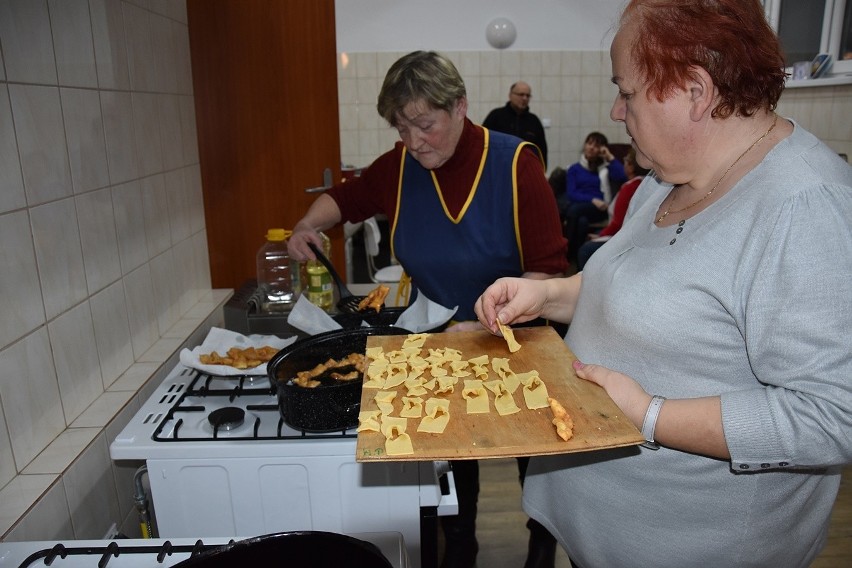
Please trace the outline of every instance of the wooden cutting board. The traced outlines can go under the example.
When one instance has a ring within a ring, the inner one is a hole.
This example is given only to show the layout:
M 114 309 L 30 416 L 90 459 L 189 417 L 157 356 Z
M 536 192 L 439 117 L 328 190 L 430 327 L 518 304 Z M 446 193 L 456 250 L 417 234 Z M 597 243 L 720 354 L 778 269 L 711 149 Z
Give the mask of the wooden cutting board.
M 461 351 L 463 360 L 484 355 L 509 359 L 509 367 L 516 373 L 537 370 L 550 396 L 557 399 L 567 410 L 574 422 L 574 436 L 567 442 L 556 436 L 550 408 L 526 409 L 521 385 L 513 396 L 521 411 L 511 415 L 500 416 L 494 407 L 494 393 L 488 392 L 491 411 L 487 414 L 467 414 L 462 392 L 464 378 L 460 378 L 454 393 L 442 396 L 450 399 L 450 420 L 442 435 L 417 432 L 420 418 L 408 418 L 406 431 L 411 437 L 414 453 L 400 456 L 387 456 L 384 449 L 385 436 L 377 432 L 359 432 L 357 440 L 357 461 L 408 461 L 500 458 L 578 452 L 640 444 L 644 440 L 637 428 L 629 421 L 601 387 L 576 377 L 571 364 L 576 358 L 552 327 L 514 328 L 515 337 L 523 348 L 510 354 L 505 340 L 486 331 L 434 333 L 424 343 L 421 355 L 429 355 L 428 350 L 449 347 Z M 387 352 L 400 349 L 406 335 L 393 336 L 369 336 L 366 347 L 380 346 Z M 362 389 L 361 410 L 377 409 L 374 399 L 378 389 Z M 398 416 L 405 387 L 400 386 L 394 403 L 395 409 L 391 416 Z M 499 378 L 488 364 L 490 381 Z M 430 393 L 420 398 L 430 398 Z

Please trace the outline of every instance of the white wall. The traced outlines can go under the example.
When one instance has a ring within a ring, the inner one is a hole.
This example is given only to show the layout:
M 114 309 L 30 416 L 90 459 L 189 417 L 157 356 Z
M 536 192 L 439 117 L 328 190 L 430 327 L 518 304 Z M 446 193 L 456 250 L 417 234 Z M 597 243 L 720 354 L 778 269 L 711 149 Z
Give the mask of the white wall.
M 607 49 L 611 40 L 611 30 L 626 0 L 452 0 L 336 0 L 337 48 L 339 52 L 357 52 L 412 51 L 418 49 L 433 49 L 441 51 L 493 50 L 486 41 L 485 32 L 488 23 L 499 16 L 513 21 L 517 32 L 516 42 L 509 48 L 515 50 L 594 50 Z

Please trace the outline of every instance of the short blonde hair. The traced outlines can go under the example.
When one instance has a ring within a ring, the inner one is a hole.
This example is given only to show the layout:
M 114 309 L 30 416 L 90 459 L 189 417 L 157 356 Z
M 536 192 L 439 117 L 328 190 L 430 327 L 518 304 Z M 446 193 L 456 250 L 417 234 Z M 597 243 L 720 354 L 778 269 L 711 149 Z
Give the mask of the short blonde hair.
M 454 65 L 450 60 L 434 51 L 415 51 L 404 56 L 395 62 L 388 71 L 377 99 L 377 111 L 392 126 L 396 126 L 397 116 L 405 106 L 414 101 L 423 100 L 432 108 L 450 111 L 458 101 L 466 96 L 466 89 L 463 79 Z

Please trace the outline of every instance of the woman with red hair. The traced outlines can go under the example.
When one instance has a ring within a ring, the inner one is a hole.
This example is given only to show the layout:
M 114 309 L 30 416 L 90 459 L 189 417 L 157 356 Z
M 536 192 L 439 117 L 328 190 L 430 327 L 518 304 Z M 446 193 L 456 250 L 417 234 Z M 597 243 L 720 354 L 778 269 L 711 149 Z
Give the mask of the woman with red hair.
M 590 258 L 583 271 L 569 278 L 540 281 L 499 278 L 478 300 L 476 310 L 481 322 L 499 334 L 496 320 L 513 325 L 538 316 L 571 324 L 564 340 L 579 360 L 572 363 L 578 376 L 602 386 L 647 441 L 636 447 L 531 458 L 524 486 L 524 510 L 556 536 L 577 568 L 720 566 L 808 567 L 823 547 L 843 465 L 852 463 L 852 371 L 849 337 L 852 315 L 852 167 L 810 133 L 774 112 L 785 81 L 783 55 L 758 0 L 632 0 L 625 9 L 611 48 L 612 80 L 619 90 L 610 117 L 625 125 L 640 165 L 653 170 L 634 194 L 623 227 Z

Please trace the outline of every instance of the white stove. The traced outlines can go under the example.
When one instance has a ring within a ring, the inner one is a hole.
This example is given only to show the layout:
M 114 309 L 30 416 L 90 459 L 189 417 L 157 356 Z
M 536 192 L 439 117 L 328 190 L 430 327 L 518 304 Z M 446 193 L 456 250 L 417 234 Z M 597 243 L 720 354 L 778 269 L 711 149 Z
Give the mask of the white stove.
M 177 538 L 169 539 L 70 540 L 64 541 L 0 542 L 0 567 L 21 568 L 50 566 L 54 568 L 160 568 L 175 565 L 201 553 L 228 545 L 243 539 L 211 538 L 198 539 Z M 409 564 L 401 534 L 394 532 L 379 533 L 356 533 L 348 535 L 375 545 L 394 568 L 407 568 Z
M 158 538 L 192 538 L 198 535 L 228 539 L 240 535 L 261 535 L 289 531 L 325 531 L 345 534 L 394 531 L 402 534 L 413 568 L 437 565 L 437 516 L 457 514 L 458 506 L 452 475 L 446 462 L 420 462 L 356 463 L 355 459 L 357 435 L 354 429 L 321 433 L 304 432 L 290 427 L 280 416 L 276 388 L 266 376 L 215 377 L 178 364 L 109 447 L 113 460 L 146 460 Z

